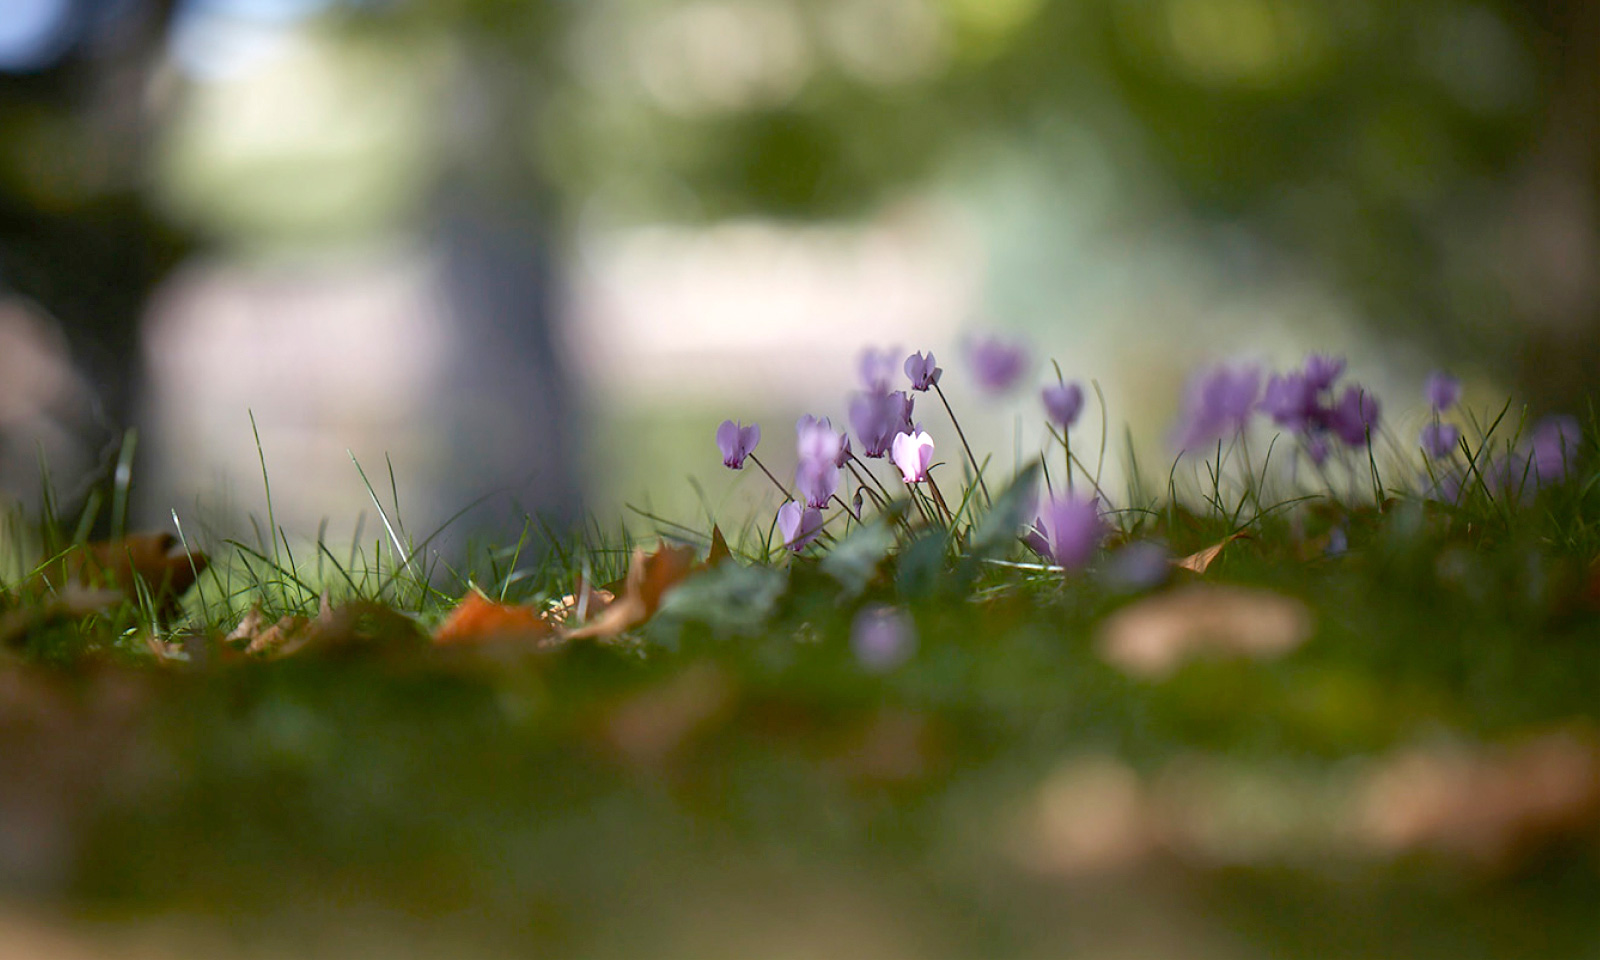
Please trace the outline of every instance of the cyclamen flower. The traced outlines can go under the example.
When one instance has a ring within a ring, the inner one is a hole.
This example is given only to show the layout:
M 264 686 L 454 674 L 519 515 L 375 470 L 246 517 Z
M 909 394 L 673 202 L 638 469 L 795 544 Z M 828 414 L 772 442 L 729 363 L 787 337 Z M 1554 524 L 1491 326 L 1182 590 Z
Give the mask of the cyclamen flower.
M 809 460 L 832 463 L 840 468 L 848 459 L 850 448 L 848 436 L 841 432 L 836 432 L 828 418 L 816 418 L 808 414 L 801 417 L 797 422 L 797 455 L 802 462 Z
M 885 455 L 896 434 L 912 430 L 913 401 L 903 390 L 890 393 L 864 393 L 855 395 L 850 406 L 851 425 L 862 445 L 862 455 L 871 458 L 879 458 Z
M 1032 529 L 1023 536 L 1024 542 L 1042 557 L 1068 570 L 1080 568 L 1088 562 L 1106 534 L 1106 526 L 1101 518 L 1097 498 L 1083 499 L 1071 496 L 1046 498 Z
M 1026 372 L 1028 364 L 1026 347 L 1022 343 L 1004 340 L 993 336 L 972 338 L 968 346 L 968 359 L 973 369 L 975 381 L 982 390 L 990 394 L 1002 394 L 1013 388 Z
M 1376 429 L 1379 417 L 1379 402 L 1374 395 L 1357 386 L 1346 387 L 1337 406 L 1326 412 L 1326 425 L 1348 445 L 1354 447 L 1365 446 L 1368 442 L 1370 432 Z
M 760 427 L 756 424 L 744 426 L 732 420 L 726 420 L 718 428 L 716 438 L 725 466 L 734 469 L 741 469 L 745 460 L 758 445 L 760 437 Z
M 809 506 L 820 509 L 825 507 L 838 488 L 840 477 L 840 468 L 831 461 L 825 460 L 802 459 L 796 469 L 795 482 L 797 491 L 805 500 Z
M 1291 373 L 1270 377 L 1260 404 L 1261 408 L 1278 426 L 1295 431 L 1304 430 L 1316 422 L 1319 412 L 1317 397 L 1319 391 L 1312 386 L 1312 381 L 1303 373 Z
M 1322 354 L 1311 354 L 1304 360 L 1303 377 L 1314 393 L 1328 390 L 1343 372 L 1346 365 L 1345 358 Z
M 1083 404 L 1083 390 L 1079 384 L 1073 382 L 1049 385 L 1042 389 L 1042 398 L 1048 418 L 1063 429 L 1069 429 L 1075 422 L 1081 412 Z
M 1260 390 L 1260 370 L 1253 365 L 1226 366 L 1218 365 L 1191 379 L 1177 437 L 1177 444 L 1182 449 L 1196 449 L 1239 432 L 1246 426 Z
M 1459 427 L 1449 424 L 1435 422 L 1425 425 L 1421 432 L 1419 442 L 1425 454 L 1433 460 L 1451 456 L 1454 452 L 1461 435 Z
M 1442 412 L 1452 407 L 1460 400 L 1461 386 L 1458 379 L 1443 371 L 1434 371 L 1425 382 L 1424 394 L 1434 412 Z
M 936 364 L 934 354 L 930 351 L 925 356 L 920 352 L 911 355 L 904 362 L 903 369 L 910 381 L 913 390 L 925 392 L 938 383 L 943 371 Z
M 1530 439 L 1530 458 L 1537 481 L 1547 483 L 1563 480 L 1577 459 L 1581 432 L 1577 419 L 1569 415 L 1558 415 L 1545 418 L 1536 425 Z
M 919 430 L 914 433 L 900 432 L 893 440 L 891 458 L 894 463 L 901 471 L 904 481 L 908 484 L 926 481 L 934 453 L 935 447 L 932 438 L 925 432 Z
M 783 544 L 793 551 L 798 552 L 815 539 L 822 529 L 822 513 L 814 507 L 803 507 L 800 503 L 790 500 L 779 508 L 777 515 L 777 526 Z
M 885 605 L 872 605 L 861 610 L 853 620 L 851 632 L 851 647 L 860 665 L 870 672 L 879 673 L 891 670 L 906 662 L 916 650 L 916 634 L 910 616 L 903 610 Z
M 864 390 L 875 393 L 887 393 L 895 376 L 895 361 L 898 351 L 892 348 L 883 350 L 868 348 L 862 352 L 858 361 L 858 371 Z

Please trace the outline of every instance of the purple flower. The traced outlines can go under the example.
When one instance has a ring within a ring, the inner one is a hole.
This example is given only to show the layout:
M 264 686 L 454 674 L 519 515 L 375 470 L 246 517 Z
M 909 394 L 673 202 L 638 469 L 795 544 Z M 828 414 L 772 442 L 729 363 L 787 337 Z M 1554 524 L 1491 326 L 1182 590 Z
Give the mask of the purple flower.
M 1455 450 L 1461 434 L 1458 426 L 1435 422 L 1424 426 L 1420 435 L 1420 444 L 1425 454 L 1433 460 L 1451 456 Z
M 1454 406 L 1460 398 L 1461 386 L 1458 379 L 1441 370 L 1433 373 L 1427 378 L 1424 389 L 1424 395 L 1435 412 L 1442 412 Z
M 980 336 L 972 339 L 968 345 L 968 359 L 974 373 L 974 378 L 981 390 L 990 394 L 1002 394 L 1013 388 L 1026 372 L 1028 364 L 1026 347 L 1020 342 L 1004 340 L 994 336 Z
M 916 636 L 912 620 L 904 610 L 884 605 L 872 605 L 862 609 L 853 620 L 851 632 L 851 647 L 859 663 L 869 672 L 878 673 L 889 671 L 905 663 L 915 652 Z
M 1305 359 L 1303 377 L 1313 392 L 1319 392 L 1330 389 L 1333 384 L 1344 371 L 1346 364 L 1345 358 L 1321 354 L 1311 354 Z
M 804 459 L 799 462 L 796 471 L 795 480 L 797 492 L 803 497 L 809 506 L 820 509 L 824 508 L 837 490 L 840 478 L 840 469 L 832 461 Z
M 1033 528 L 1024 535 L 1024 541 L 1041 556 L 1055 564 L 1068 569 L 1079 569 L 1087 563 L 1105 535 L 1106 527 L 1101 518 L 1097 498 L 1084 499 L 1071 496 L 1061 497 L 1051 496 L 1043 503 Z
M 741 469 L 745 459 L 750 455 L 759 443 L 760 435 L 759 425 L 755 424 L 744 426 L 732 420 L 726 420 L 719 426 L 716 436 L 718 446 L 723 456 L 724 465 L 732 469 Z
M 1578 421 L 1570 415 L 1558 415 L 1545 418 L 1536 424 L 1530 439 L 1530 458 L 1537 481 L 1545 483 L 1557 482 L 1565 478 L 1569 470 L 1576 462 L 1581 434 Z
M 1226 366 L 1218 365 L 1192 378 L 1187 391 L 1187 397 L 1177 435 L 1178 446 L 1182 449 L 1196 449 L 1240 431 L 1245 427 L 1260 391 L 1260 371 L 1253 365 Z
M 913 390 L 924 392 L 938 383 L 942 374 L 942 368 L 936 366 L 934 354 L 930 351 L 925 356 L 920 352 L 911 355 L 904 362 L 904 372 L 910 380 Z
M 813 541 L 821 530 L 823 521 L 821 512 L 813 507 L 803 507 L 799 502 L 791 500 L 779 508 L 777 515 L 777 526 L 784 545 L 797 552 Z
M 894 463 L 901 471 L 904 481 L 908 484 L 926 481 L 934 453 L 934 442 L 927 433 L 919 430 L 914 433 L 900 432 L 893 440 L 891 458 Z
M 851 425 L 863 447 L 862 455 L 871 458 L 879 458 L 885 455 L 896 434 L 911 430 L 913 401 L 903 390 L 890 393 L 859 393 L 852 398 L 850 409 Z
M 1364 446 L 1368 443 L 1369 432 L 1376 429 L 1379 416 L 1379 404 L 1376 397 L 1358 386 L 1346 387 L 1337 406 L 1325 412 L 1328 427 L 1347 444 L 1353 447 Z
M 1269 379 L 1260 406 L 1276 424 L 1289 430 L 1300 431 L 1316 422 L 1319 412 L 1317 398 L 1318 391 L 1305 373 L 1292 373 L 1275 375 Z
M 1069 429 L 1080 415 L 1083 404 L 1083 391 L 1079 384 L 1074 382 L 1049 385 L 1042 389 L 1042 399 L 1049 419 L 1064 429 Z
M 862 353 L 858 361 L 858 371 L 863 386 L 866 391 L 874 393 L 888 393 L 895 375 L 895 357 L 899 351 L 892 349 L 880 350 L 873 348 L 866 348 Z
M 797 455 L 802 462 L 809 460 L 832 463 L 835 467 L 842 467 L 847 460 L 850 448 L 848 436 L 841 432 L 836 432 L 828 418 L 816 418 L 808 414 L 801 417 L 797 422 Z

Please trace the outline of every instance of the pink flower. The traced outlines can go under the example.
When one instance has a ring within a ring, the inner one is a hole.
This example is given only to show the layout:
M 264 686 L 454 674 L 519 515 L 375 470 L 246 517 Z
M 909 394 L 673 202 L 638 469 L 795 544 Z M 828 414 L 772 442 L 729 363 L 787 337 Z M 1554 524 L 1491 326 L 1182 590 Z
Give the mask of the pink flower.
M 1027 371 L 1028 357 L 1026 347 L 1021 342 L 1004 340 L 994 336 L 973 337 L 968 346 L 968 358 L 973 370 L 975 381 L 984 392 L 991 394 L 1002 394 L 1012 389 Z
M 891 670 L 906 662 L 916 650 L 916 635 L 911 619 L 904 610 L 885 605 L 872 605 L 861 610 L 852 622 L 851 645 L 859 664 L 870 672 L 879 673 Z
M 858 371 L 864 389 L 873 393 L 888 393 L 895 375 L 895 358 L 898 352 L 895 348 L 882 350 L 867 348 L 862 353 L 858 361 Z
M 862 455 L 869 458 L 879 458 L 884 456 L 897 433 L 911 430 L 913 401 L 905 391 L 895 391 L 891 393 L 863 393 L 853 396 L 850 407 L 850 422 L 862 446 Z
M 848 459 L 850 448 L 848 437 L 844 433 L 834 431 L 829 418 L 816 418 L 808 414 L 801 417 L 797 423 L 797 455 L 801 461 L 812 460 L 831 463 L 841 468 Z
M 1038 554 L 1055 564 L 1070 570 L 1083 567 L 1090 560 L 1106 533 L 1106 526 L 1101 518 L 1097 498 L 1082 499 L 1074 496 L 1051 496 L 1042 506 L 1033 528 L 1023 535 L 1024 542 Z
M 1042 392 L 1042 398 L 1047 414 L 1051 421 L 1064 429 L 1070 428 L 1075 422 L 1081 412 L 1083 404 L 1083 391 L 1079 384 L 1074 382 L 1053 384 L 1045 387 Z
M 824 508 L 837 490 L 840 478 L 840 469 L 830 460 L 802 459 L 799 463 L 796 470 L 795 482 L 797 491 L 805 500 L 809 506 L 820 509 Z
M 925 356 L 920 352 L 913 354 L 906 359 L 903 366 L 904 371 L 911 382 L 913 390 L 924 392 L 938 383 L 943 371 L 936 364 L 934 354 L 930 351 Z
M 1455 425 L 1434 422 L 1423 427 L 1420 436 L 1420 445 L 1427 456 L 1432 459 L 1437 459 L 1451 456 L 1455 450 L 1461 434 L 1459 428 Z
M 926 432 L 918 431 L 914 433 L 901 432 L 897 434 L 892 442 L 891 458 L 895 465 L 901 470 L 904 481 L 908 484 L 926 481 L 934 453 L 935 447 L 933 440 Z
M 1460 398 L 1461 390 L 1460 380 L 1441 370 L 1431 374 L 1425 383 L 1424 394 L 1433 410 L 1437 412 L 1442 412 L 1454 406 Z
M 777 515 L 777 525 L 783 544 L 797 553 L 817 537 L 821 530 L 823 521 L 821 512 L 813 507 L 803 507 L 800 503 L 790 500 L 779 508 Z
M 744 461 L 757 446 L 760 438 L 760 429 L 758 424 L 744 426 L 732 420 L 726 420 L 718 428 L 716 438 L 718 446 L 723 456 L 724 465 L 732 469 L 741 469 Z

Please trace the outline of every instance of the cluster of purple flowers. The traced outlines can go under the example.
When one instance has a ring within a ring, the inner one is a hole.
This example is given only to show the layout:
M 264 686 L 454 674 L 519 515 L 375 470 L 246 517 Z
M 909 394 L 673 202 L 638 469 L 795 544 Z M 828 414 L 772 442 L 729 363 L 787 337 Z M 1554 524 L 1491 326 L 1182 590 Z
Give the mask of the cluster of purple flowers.
M 1425 383 L 1424 394 L 1431 407 L 1432 419 L 1421 431 L 1419 443 L 1426 456 L 1435 461 L 1452 456 L 1461 436 L 1459 426 L 1442 422 L 1439 417 L 1459 401 L 1461 389 L 1459 380 L 1443 371 L 1435 371 Z
M 1315 353 L 1307 358 L 1300 369 L 1270 376 L 1263 390 L 1259 366 L 1248 364 L 1214 366 L 1191 379 L 1176 436 L 1177 447 L 1194 452 L 1243 432 L 1257 410 L 1265 414 L 1278 426 L 1298 435 L 1309 458 L 1320 465 L 1330 453 L 1330 439 L 1336 439 L 1353 448 L 1366 446 L 1380 419 L 1380 405 L 1375 395 L 1354 383 L 1337 392 L 1336 385 L 1345 368 L 1344 359 Z

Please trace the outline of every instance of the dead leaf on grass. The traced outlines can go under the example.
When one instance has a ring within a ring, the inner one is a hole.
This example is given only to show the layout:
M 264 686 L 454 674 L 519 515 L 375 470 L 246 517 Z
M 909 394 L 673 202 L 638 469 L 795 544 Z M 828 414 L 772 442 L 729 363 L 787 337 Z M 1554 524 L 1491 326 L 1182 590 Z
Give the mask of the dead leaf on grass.
M 646 554 L 642 548 L 636 548 L 631 559 L 629 570 L 618 597 L 585 625 L 566 634 L 566 639 L 609 639 L 646 622 L 659 608 L 662 596 L 694 571 L 693 548 L 686 546 L 670 546 L 662 541 L 655 552 Z
M 1270 591 L 1241 587 L 1198 584 L 1138 601 L 1107 618 L 1100 628 L 1100 647 L 1103 657 L 1128 673 L 1149 678 L 1165 677 L 1188 657 L 1202 653 L 1249 656 L 1262 658 L 1280 655 L 1298 646 L 1310 635 L 1312 623 L 1309 611 L 1302 602 Z
M 201 552 L 185 552 L 178 538 L 171 533 L 136 534 L 117 540 L 96 542 L 74 547 L 36 574 L 29 583 L 36 589 L 62 589 L 69 583 L 118 591 L 128 600 L 136 602 L 140 599 L 140 583 L 161 612 L 170 612 L 176 608 L 177 601 L 195 582 L 208 565 L 208 558 Z
M 542 614 L 527 606 L 498 603 L 473 590 L 468 593 L 434 633 L 433 640 L 438 645 L 473 644 L 504 640 L 542 640 L 553 636 L 555 630 Z
M 1230 535 L 1213 545 L 1182 558 L 1175 558 L 1172 562 L 1175 567 L 1188 570 L 1198 574 L 1204 574 L 1212 563 L 1220 556 L 1227 545 L 1238 539 L 1251 539 L 1249 532 L 1241 530 Z

